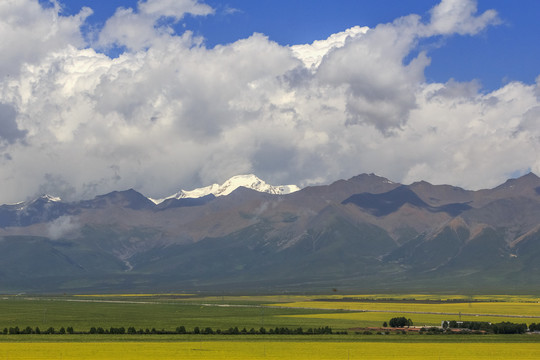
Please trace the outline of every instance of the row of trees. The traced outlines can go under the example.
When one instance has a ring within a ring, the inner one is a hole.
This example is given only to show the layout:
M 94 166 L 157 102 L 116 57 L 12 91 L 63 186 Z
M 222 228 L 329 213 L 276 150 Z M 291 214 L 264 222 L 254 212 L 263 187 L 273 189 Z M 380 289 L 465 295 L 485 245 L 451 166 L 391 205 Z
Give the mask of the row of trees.
M 442 324 L 442 328 L 445 329 L 449 328 L 452 329 L 465 329 L 479 331 L 489 331 L 491 328 L 491 323 L 487 322 L 469 321 L 457 322 L 459 321 L 453 320 L 451 321 L 444 321 Z
M 69 334 L 75 334 L 73 327 L 68 327 L 66 328 L 62 327 L 58 330 L 56 330 L 52 327 L 47 328 L 47 329 L 42 331 L 39 327 L 34 328 L 28 327 L 21 329 L 17 326 L 14 327 L 4 328 L 2 334 L 6 335 L 8 334 L 12 335 L 17 334 Z
M 532 331 L 540 331 L 540 324 L 532 323 L 529 327 L 524 323 L 519 324 L 508 322 L 495 323 L 471 321 L 458 322 L 458 321 L 453 320 L 451 321 L 444 321 L 442 325 L 442 329 L 438 328 L 441 332 L 450 329 L 465 329 L 473 331 L 481 331 L 498 334 L 521 334 L 527 332 L 527 330 Z M 396 328 L 402 328 L 412 326 L 413 324 L 412 320 L 404 317 L 397 317 L 390 319 L 389 323 L 385 322 L 383 324 L 383 328 L 388 326 Z
M 475 331 L 483 331 L 491 333 L 500 334 L 523 334 L 528 330 L 532 331 L 536 331 L 536 328 L 540 328 L 540 324 L 538 325 L 533 323 L 529 327 L 524 323 L 517 323 L 506 322 L 496 323 L 482 322 L 470 321 L 458 322 L 454 320 L 447 322 L 448 321 L 443 322 L 442 327 L 444 329 L 465 329 Z
M 111 327 L 107 329 L 102 327 L 91 327 L 88 332 L 75 332 L 73 327 L 61 327 L 58 331 L 51 327 L 42 332 L 39 327 L 34 328 L 28 327 L 21 329 L 17 327 L 4 328 L 3 334 L 7 335 L 30 334 L 200 334 L 209 335 L 213 334 L 234 335 L 249 335 L 247 334 L 260 335 L 268 334 L 277 335 L 306 335 L 329 334 L 334 334 L 333 329 L 327 326 L 316 328 L 310 328 L 306 330 L 300 327 L 291 329 L 284 327 L 279 327 L 267 329 L 262 327 L 257 330 L 254 327 L 249 330 L 245 328 L 241 330 L 237 327 L 232 327 L 226 330 L 219 329 L 215 330 L 210 327 L 201 328 L 195 327 L 192 331 L 188 331 L 184 326 L 179 326 L 173 331 L 163 329 L 159 330 L 146 328 L 146 329 L 139 328 L 138 330 L 134 327 Z M 335 334 L 346 334 L 346 332 L 338 333 Z

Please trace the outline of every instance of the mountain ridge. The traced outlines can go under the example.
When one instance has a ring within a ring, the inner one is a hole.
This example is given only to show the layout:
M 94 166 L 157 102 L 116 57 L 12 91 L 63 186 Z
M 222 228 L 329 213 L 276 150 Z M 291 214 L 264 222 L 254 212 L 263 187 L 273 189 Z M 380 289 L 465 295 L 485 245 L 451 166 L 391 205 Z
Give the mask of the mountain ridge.
M 467 190 L 449 185 L 433 185 L 423 181 L 404 186 L 373 174 L 361 174 L 346 180 L 339 180 L 327 185 L 310 186 L 287 194 L 274 194 L 240 186 L 221 196 L 209 194 L 199 198 L 170 198 L 157 204 L 135 190 L 115 191 L 87 200 L 67 203 L 50 196 L 19 204 L 0 206 L 0 252 L 12 257 L 0 257 L 0 268 L 13 267 L 0 273 L 0 286 L 11 291 L 109 291 L 183 288 L 195 291 L 225 289 L 245 290 L 249 287 L 264 291 L 284 290 L 317 291 L 337 286 L 355 291 L 394 289 L 438 290 L 486 289 L 540 289 L 540 276 L 529 272 L 540 252 L 540 178 L 533 174 L 510 180 L 492 189 Z

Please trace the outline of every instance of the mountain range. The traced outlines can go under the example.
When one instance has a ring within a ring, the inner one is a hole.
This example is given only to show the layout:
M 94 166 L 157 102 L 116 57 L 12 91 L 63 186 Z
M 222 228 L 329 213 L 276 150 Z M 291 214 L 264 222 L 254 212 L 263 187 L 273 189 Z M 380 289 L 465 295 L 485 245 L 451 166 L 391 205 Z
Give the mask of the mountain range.
M 330 289 L 351 292 L 441 291 L 450 292 L 538 292 L 540 288 L 540 178 L 530 173 L 494 188 L 474 191 L 448 185 L 433 185 L 424 181 L 403 185 L 373 174 L 363 174 L 327 185 L 299 188 L 293 185 L 272 186 L 252 175 L 237 176 L 222 184 L 178 193 L 160 200 L 150 199 L 134 190 L 116 191 L 87 200 L 67 202 L 49 195 L 17 204 L 0 206 L 0 288 L 2 292 L 202 291 L 215 292 L 324 292 Z

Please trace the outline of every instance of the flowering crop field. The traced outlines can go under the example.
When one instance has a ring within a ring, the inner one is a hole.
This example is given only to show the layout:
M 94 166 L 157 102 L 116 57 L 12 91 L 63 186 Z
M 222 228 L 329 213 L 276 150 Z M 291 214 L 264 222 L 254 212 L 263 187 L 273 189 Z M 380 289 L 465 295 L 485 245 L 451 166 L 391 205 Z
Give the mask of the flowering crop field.
M 491 359 L 540 359 L 540 343 L 472 343 L 406 342 L 321 342 L 299 341 L 286 342 L 278 341 L 200 341 L 198 342 L 37 342 L 0 343 L 0 358 L 13 360 L 24 359 L 75 359 L 82 360 L 91 359 L 95 360 L 106 359 L 225 359 L 229 360 L 284 359 L 310 360 L 319 359 L 387 359 L 391 358 L 402 359 Z
M 380 327 L 384 322 L 388 322 L 391 318 L 404 316 L 413 320 L 415 326 L 440 326 L 443 321 L 457 320 L 468 321 L 476 321 L 498 323 L 505 321 L 515 323 L 524 323 L 528 324 L 535 323 L 540 323 L 540 318 L 512 317 L 478 316 L 464 316 L 454 315 L 424 314 L 415 314 L 384 312 L 341 312 L 339 313 L 318 314 L 298 315 L 283 315 L 283 317 L 287 317 L 307 319 L 313 320 L 317 319 L 322 323 L 331 320 L 338 320 L 345 321 L 352 328 L 359 325 L 365 327 Z
M 375 311 L 393 313 L 405 313 L 458 314 L 493 315 L 501 315 L 513 317 L 539 317 L 538 323 L 540 320 L 540 303 L 534 302 L 480 302 L 458 303 L 421 303 L 399 302 L 388 303 L 382 302 L 361 302 L 331 301 L 301 301 L 297 302 L 272 304 L 278 306 L 311 309 L 320 309 L 354 311 Z
M 423 295 L 394 295 L 392 299 L 402 299 L 398 300 L 386 301 L 380 296 L 362 295 L 359 301 L 344 301 L 343 297 L 327 297 L 326 299 L 334 301 L 317 301 L 313 299 L 306 299 L 302 301 L 280 302 L 271 305 L 278 307 L 317 310 L 329 310 L 328 314 L 307 314 L 282 316 L 324 321 L 337 320 L 345 321 L 350 327 L 355 327 L 353 323 L 366 327 L 380 326 L 391 318 L 404 316 L 413 320 L 415 326 L 435 326 L 446 320 L 479 321 L 497 323 L 505 321 L 516 323 L 540 323 L 540 304 L 537 297 L 522 296 L 486 296 L 468 299 L 462 296 L 448 297 L 442 297 Z

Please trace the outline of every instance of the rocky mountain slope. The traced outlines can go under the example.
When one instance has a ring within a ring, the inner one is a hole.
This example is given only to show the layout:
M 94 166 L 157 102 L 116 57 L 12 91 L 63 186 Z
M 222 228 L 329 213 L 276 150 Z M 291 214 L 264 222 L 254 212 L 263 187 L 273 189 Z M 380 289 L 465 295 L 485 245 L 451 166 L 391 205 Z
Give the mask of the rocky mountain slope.
M 0 287 L 6 291 L 64 292 L 93 291 L 324 291 L 335 288 L 351 291 L 505 291 L 528 292 L 540 290 L 540 273 L 536 270 L 540 253 L 540 179 L 532 173 L 490 189 L 471 191 L 447 185 L 434 185 L 424 182 L 402 185 L 377 176 L 364 174 L 328 185 L 309 187 L 293 192 L 287 187 L 278 193 L 239 186 L 227 194 L 203 190 L 196 198 L 174 196 L 158 203 L 133 190 L 114 192 L 85 201 L 65 203 L 56 198 L 44 197 L 25 203 L 0 206 Z

